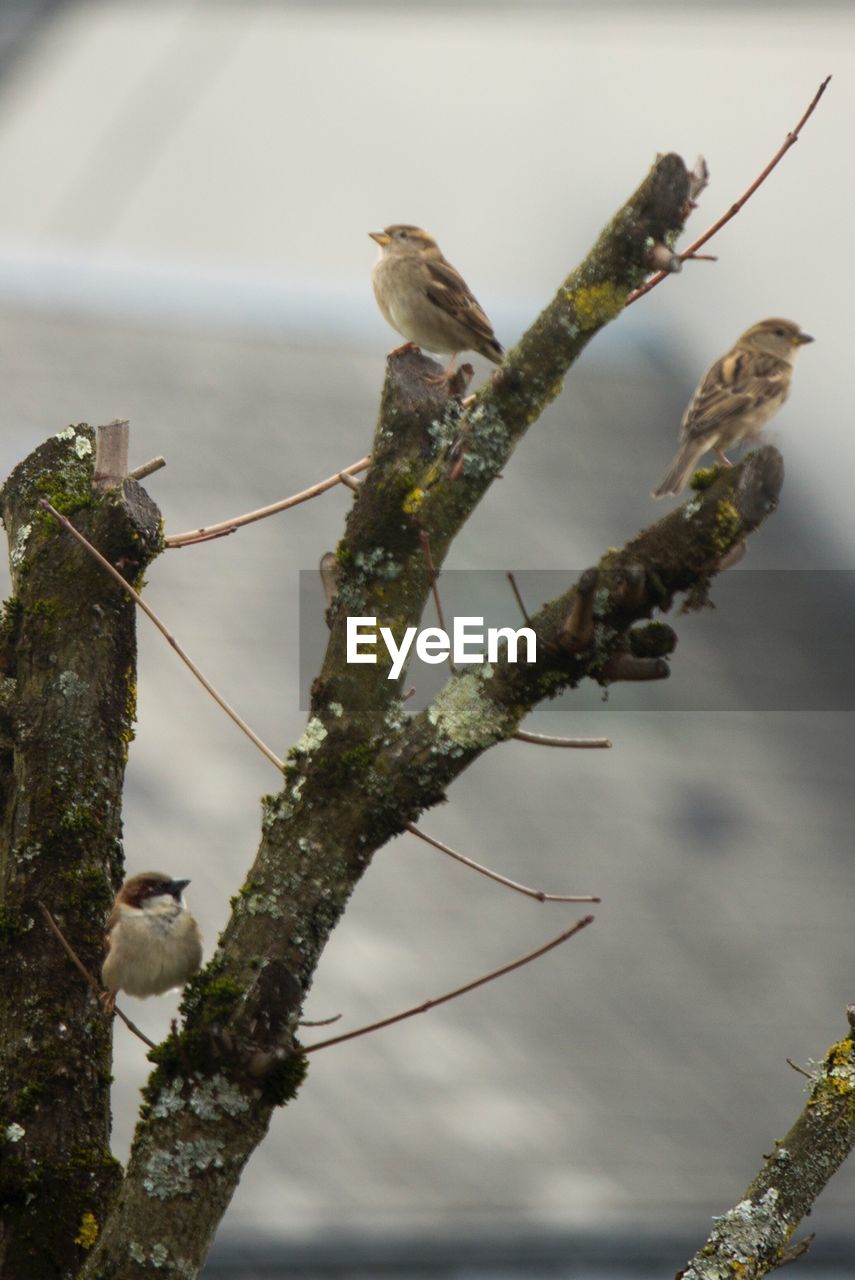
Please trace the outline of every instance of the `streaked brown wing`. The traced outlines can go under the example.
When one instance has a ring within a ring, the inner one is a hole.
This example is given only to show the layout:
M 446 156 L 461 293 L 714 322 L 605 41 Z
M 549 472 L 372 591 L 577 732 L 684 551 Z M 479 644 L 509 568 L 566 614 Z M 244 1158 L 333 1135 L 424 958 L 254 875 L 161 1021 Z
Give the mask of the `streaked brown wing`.
M 698 439 L 709 434 L 715 434 L 723 427 L 746 414 L 761 411 L 768 403 L 779 401 L 787 392 L 791 370 L 790 365 L 778 358 L 761 353 L 734 350 L 715 363 L 707 372 L 686 410 L 681 429 L 681 440 Z
M 485 341 L 495 343 L 495 336 L 486 315 L 458 272 L 447 261 L 431 259 L 426 263 L 430 273 L 430 281 L 426 290 L 428 298 L 436 305 L 460 323 L 481 336 Z

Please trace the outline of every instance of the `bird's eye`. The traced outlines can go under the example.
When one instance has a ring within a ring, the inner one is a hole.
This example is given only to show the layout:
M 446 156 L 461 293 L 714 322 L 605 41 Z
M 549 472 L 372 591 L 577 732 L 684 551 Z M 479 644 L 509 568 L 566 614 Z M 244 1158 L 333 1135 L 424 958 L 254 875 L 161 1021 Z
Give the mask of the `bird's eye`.
M 786 331 L 782 328 L 779 327 L 774 330 L 775 336 L 786 337 Z

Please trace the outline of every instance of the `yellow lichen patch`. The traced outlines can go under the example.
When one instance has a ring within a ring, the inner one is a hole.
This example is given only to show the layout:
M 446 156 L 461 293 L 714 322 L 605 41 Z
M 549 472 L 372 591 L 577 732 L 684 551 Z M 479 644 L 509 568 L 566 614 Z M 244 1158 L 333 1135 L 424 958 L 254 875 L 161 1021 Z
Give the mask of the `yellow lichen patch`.
M 96 1241 L 99 1233 L 99 1228 L 95 1216 L 87 1210 L 82 1216 L 81 1222 L 78 1234 L 75 1238 L 74 1243 L 88 1250 L 92 1248 Z
M 712 466 L 707 468 L 698 468 L 692 475 L 689 482 L 689 487 L 694 490 L 699 492 L 707 489 L 718 475 L 720 468 L 716 466 Z
M 852 1093 L 855 1088 L 855 1061 L 853 1061 L 853 1041 L 848 1038 L 832 1046 L 826 1057 L 827 1069 L 827 1082 L 834 1092 L 842 1096 Z
M 417 513 L 425 497 L 425 490 L 421 488 L 416 487 L 407 494 L 401 507 L 406 514 L 412 515 Z
M 718 504 L 716 511 L 714 542 L 716 550 L 722 553 L 728 550 L 739 531 L 741 525 L 740 516 L 734 505 L 724 497 Z
M 574 308 L 578 324 L 582 332 L 597 328 L 611 320 L 623 310 L 627 294 L 627 289 L 609 280 L 601 283 L 566 292 L 565 296 Z

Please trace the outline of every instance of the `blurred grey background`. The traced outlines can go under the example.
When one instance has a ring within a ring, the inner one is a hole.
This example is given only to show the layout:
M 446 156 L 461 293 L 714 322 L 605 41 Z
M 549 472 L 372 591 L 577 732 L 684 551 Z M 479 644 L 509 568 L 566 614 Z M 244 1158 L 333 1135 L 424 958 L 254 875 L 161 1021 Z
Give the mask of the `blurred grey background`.
M 787 459 L 783 503 L 736 572 L 769 571 L 768 646 L 753 644 L 752 591 L 717 590 L 718 614 L 682 622 L 670 689 L 594 691 L 536 712 L 530 729 L 612 737 L 612 752 L 560 752 L 507 743 L 473 767 L 422 825 L 473 857 L 546 890 L 602 894 L 595 927 L 537 965 L 425 1017 L 317 1056 L 300 1099 L 276 1120 L 230 1208 L 209 1274 L 243 1257 L 246 1275 L 291 1274 L 483 1274 L 479 1267 L 582 1276 L 589 1266 L 676 1267 L 743 1190 L 802 1104 L 802 1080 L 784 1061 L 814 1058 L 845 1031 L 844 1006 L 855 998 L 852 916 L 852 625 L 851 266 L 855 13 L 848 4 L 469 4 L 257 3 L 247 0 L 45 3 L 5 0 L 0 8 L 0 339 L 3 473 L 66 423 L 131 418 L 132 466 L 163 452 L 169 465 L 147 482 L 173 534 L 269 503 L 336 471 L 368 451 L 391 335 L 370 295 L 371 229 L 399 220 L 428 226 L 473 287 L 505 345 L 512 345 L 661 150 L 706 155 L 713 179 L 689 228 L 695 235 L 729 205 L 769 159 L 829 71 L 834 81 L 798 146 L 712 248 L 719 262 L 690 264 L 596 339 L 453 549 L 449 568 L 548 570 L 565 581 L 663 512 L 647 495 L 672 454 L 681 412 L 701 372 L 749 323 L 775 312 L 794 318 L 819 339 L 802 355 L 791 400 L 768 432 Z M 161 639 L 140 619 L 139 727 L 129 766 L 124 846 L 130 870 L 158 864 L 193 881 L 188 895 L 212 947 L 257 846 L 260 795 L 277 787 L 274 772 L 191 681 Z M 407 836 L 378 854 L 323 959 L 308 1010 L 350 1028 L 442 992 L 535 946 L 568 923 L 567 909 L 526 901 L 468 873 Z M 211 544 L 164 554 L 148 573 L 147 597 L 207 674 L 280 755 L 299 735 L 299 575 L 336 543 L 351 496 L 343 490 Z M 116 1031 L 116 1152 L 126 1154 L 147 1061 L 121 1025 Z M 813 1214 L 817 1261 L 851 1235 L 855 1169 L 841 1171 Z M 166 1034 L 175 1003 L 166 998 L 128 1009 L 153 1038 Z

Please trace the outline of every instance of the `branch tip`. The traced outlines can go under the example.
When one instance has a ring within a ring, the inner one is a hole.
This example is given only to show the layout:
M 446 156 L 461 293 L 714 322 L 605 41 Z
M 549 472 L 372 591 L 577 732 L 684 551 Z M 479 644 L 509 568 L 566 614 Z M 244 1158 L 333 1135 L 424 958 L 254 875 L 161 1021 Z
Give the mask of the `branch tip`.
M 587 927 L 594 921 L 594 916 L 590 915 L 581 919 L 573 926 L 544 945 L 506 965 L 439 997 L 427 1000 L 421 1004 L 389 1017 L 347 1033 L 300 1048 L 300 1053 L 306 1054 L 368 1034 L 432 1009 L 470 992 L 529 963 L 562 944 Z

